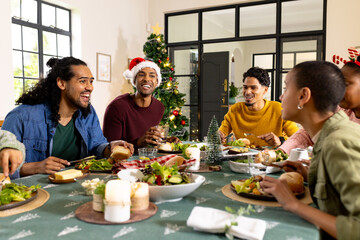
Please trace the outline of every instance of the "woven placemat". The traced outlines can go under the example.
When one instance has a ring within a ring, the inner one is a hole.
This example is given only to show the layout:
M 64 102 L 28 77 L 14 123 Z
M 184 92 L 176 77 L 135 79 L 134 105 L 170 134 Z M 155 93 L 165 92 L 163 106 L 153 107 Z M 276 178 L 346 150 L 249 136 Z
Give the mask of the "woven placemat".
M 14 215 L 29 211 L 30 211 L 39 207 L 40 207 L 47 202 L 50 196 L 50 195 L 46 190 L 42 189 L 38 189 L 38 193 L 35 199 L 23 205 L 9 209 L 4 210 L 0 211 L 0 217 L 5 217 Z
M 266 201 L 248 198 L 243 197 L 236 194 L 234 190 L 231 189 L 231 184 L 226 184 L 222 189 L 222 193 L 227 197 L 233 200 L 238 201 L 245 203 L 257 205 L 260 205 L 272 207 L 281 207 L 281 205 L 276 201 Z M 312 201 L 309 189 L 308 187 L 305 187 L 305 193 L 303 197 L 299 199 L 302 203 L 306 204 L 310 204 L 313 202 Z

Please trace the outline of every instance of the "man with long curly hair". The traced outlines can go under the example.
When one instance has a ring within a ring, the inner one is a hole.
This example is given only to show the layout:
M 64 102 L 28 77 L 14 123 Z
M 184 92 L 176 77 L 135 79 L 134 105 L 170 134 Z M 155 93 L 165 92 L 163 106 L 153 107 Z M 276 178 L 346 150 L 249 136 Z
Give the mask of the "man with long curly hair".
M 120 145 L 127 147 L 133 152 L 133 146 L 125 141 L 113 141 L 108 143 L 101 130 L 97 115 L 90 103 L 90 97 L 93 90 L 93 84 L 94 78 L 90 70 L 82 60 L 71 57 L 67 57 L 60 59 L 52 58 L 46 64 L 51 68 L 46 78 L 41 79 L 35 87 L 28 92 L 23 94 L 16 102 L 21 105 L 12 110 L 6 117 L 2 129 L 14 133 L 19 141 L 23 142 L 26 148 L 26 159 L 21 169 L 10 177 L 15 178 L 40 173 L 52 174 L 70 165 L 69 161 L 91 155 L 106 157 L 110 155 L 111 151 L 115 146 Z

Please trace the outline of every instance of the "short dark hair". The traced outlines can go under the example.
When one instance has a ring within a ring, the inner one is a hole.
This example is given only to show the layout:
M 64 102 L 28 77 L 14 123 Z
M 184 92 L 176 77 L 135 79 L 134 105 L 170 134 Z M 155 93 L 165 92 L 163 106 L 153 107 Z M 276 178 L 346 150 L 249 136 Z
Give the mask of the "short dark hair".
M 249 69 L 243 75 L 243 83 L 247 77 L 253 77 L 257 79 L 261 85 L 268 87 L 270 86 L 270 80 L 269 75 L 267 71 L 261 68 L 257 67 L 253 67 Z
M 343 98 L 345 93 L 345 88 L 346 86 L 344 77 L 341 71 L 337 66 L 332 63 L 324 61 L 306 61 L 308 62 L 303 62 L 297 65 L 293 68 L 296 84 L 297 88 L 300 89 L 304 87 L 308 87 L 314 100 L 315 107 L 319 112 L 324 113 L 330 111 L 334 112 L 337 106 Z

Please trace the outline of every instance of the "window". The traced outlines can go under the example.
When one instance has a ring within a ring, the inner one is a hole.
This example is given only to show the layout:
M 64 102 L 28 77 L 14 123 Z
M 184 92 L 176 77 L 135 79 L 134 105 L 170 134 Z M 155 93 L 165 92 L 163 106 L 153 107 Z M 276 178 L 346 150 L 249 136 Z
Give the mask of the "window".
M 40 77 L 43 77 L 48 70 L 45 63 L 52 57 L 60 57 L 71 56 L 71 14 L 70 10 L 63 8 L 59 6 L 47 3 L 41 0 L 11 0 L 12 16 L 12 33 L 13 55 L 13 69 L 15 92 L 15 100 L 19 98 L 22 94 L 37 83 Z

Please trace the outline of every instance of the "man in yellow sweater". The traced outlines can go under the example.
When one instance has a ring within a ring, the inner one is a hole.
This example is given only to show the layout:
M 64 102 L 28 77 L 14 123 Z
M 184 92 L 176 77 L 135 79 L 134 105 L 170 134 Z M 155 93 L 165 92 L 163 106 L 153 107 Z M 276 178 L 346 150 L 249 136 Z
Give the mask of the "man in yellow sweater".
M 253 67 L 243 74 L 243 87 L 242 91 L 246 102 L 239 102 L 232 106 L 229 111 L 225 116 L 219 130 L 222 142 L 226 142 L 226 136 L 233 132 L 236 138 L 237 139 L 245 137 L 244 133 L 252 133 L 252 135 L 245 136 L 250 140 L 251 144 L 262 146 L 272 146 L 277 147 L 281 145 L 281 138 L 288 137 L 295 133 L 298 129 L 297 125 L 293 122 L 283 120 L 281 112 L 281 103 L 274 101 L 265 100 L 263 97 L 266 93 L 270 85 L 270 79 L 268 73 L 263 69 L 257 67 Z

